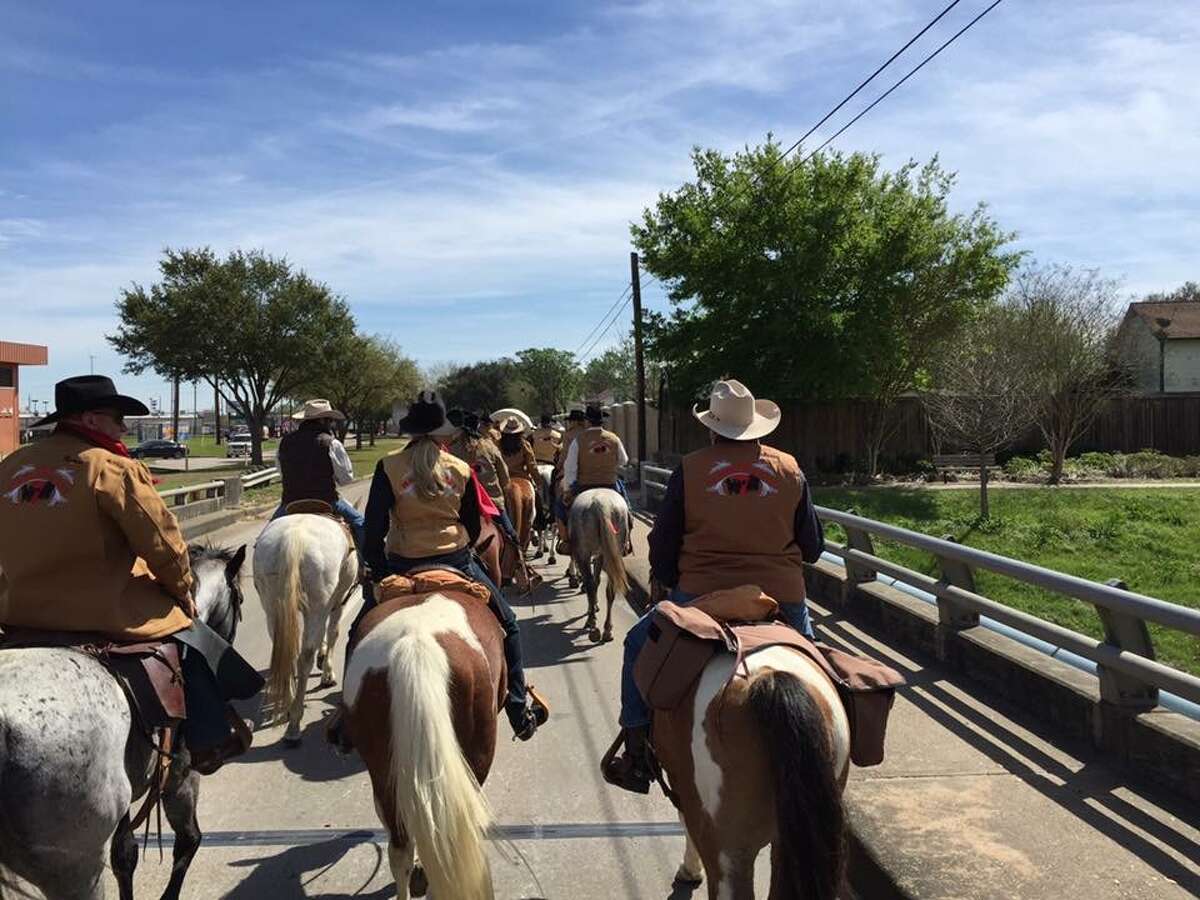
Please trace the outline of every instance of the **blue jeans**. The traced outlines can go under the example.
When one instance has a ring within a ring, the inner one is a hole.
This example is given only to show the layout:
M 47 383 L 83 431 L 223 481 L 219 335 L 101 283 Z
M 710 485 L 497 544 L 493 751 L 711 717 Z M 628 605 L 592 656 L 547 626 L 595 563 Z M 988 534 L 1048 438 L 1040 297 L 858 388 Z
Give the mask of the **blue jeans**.
M 633 675 L 634 663 L 648 639 L 653 607 L 631 627 L 625 636 L 621 688 L 621 709 L 619 722 L 622 727 L 629 728 L 649 726 L 651 719 L 650 710 L 636 685 Z M 805 603 L 779 603 L 779 615 L 785 622 L 811 639 L 815 637 L 809 612 Z M 696 600 L 696 596 L 672 588 L 668 599 L 680 606 L 685 606 Z
M 360 560 L 362 559 L 365 537 L 365 516 L 345 499 L 339 498 L 333 506 L 334 512 L 347 523 L 350 528 Z M 281 503 L 272 516 L 271 521 L 278 518 L 286 513 L 286 507 Z
M 503 594 L 492 581 L 470 550 L 466 548 L 453 553 L 425 558 L 405 558 L 389 554 L 387 573 L 374 573 L 373 577 L 380 579 L 386 574 L 403 574 L 422 566 L 444 565 L 456 569 L 487 588 L 490 594 L 489 607 L 500 623 L 504 632 L 503 649 L 508 673 L 506 711 L 514 725 L 524 713 L 527 700 L 526 684 L 523 669 L 523 657 L 518 620 Z M 372 592 L 364 591 L 363 604 L 349 630 L 346 659 L 347 667 L 360 624 L 365 615 L 378 604 Z

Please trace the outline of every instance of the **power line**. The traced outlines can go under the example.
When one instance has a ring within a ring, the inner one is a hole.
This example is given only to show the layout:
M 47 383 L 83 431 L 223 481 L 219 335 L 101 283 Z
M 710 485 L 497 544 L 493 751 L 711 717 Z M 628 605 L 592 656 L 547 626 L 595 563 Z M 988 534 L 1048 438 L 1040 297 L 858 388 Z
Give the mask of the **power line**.
M 574 355 L 578 356 L 582 347 L 587 344 L 590 339 L 613 312 L 617 305 L 629 294 L 632 289 L 632 285 L 627 285 L 624 291 L 603 315 L 598 322 L 581 342 Z
M 887 90 L 806 156 L 793 162 L 789 168 L 789 172 L 808 161 L 867 114 L 906 82 L 950 45 L 1002 2 L 1002 0 L 995 0 L 993 2 L 895 83 Z
M 912 45 L 923 36 L 962 0 L 952 0 L 936 17 L 931 20 L 883 63 L 814 125 L 786 150 L 781 155 L 781 159 L 786 157 L 801 146 L 803 142 L 815 132 L 889 66 Z
M 586 352 L 579 357 L 580 363 L 593 353 L 600 343 L 613 327 L 632 300 L 632 296 L 629 296 L 609 321 L 608 324 L 592 343 Z

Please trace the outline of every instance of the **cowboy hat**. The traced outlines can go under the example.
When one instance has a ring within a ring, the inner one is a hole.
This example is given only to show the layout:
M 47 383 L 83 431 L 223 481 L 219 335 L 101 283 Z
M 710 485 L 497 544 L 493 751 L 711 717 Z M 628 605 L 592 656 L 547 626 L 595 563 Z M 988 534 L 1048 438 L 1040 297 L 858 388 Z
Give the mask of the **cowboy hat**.
M 706 428 L 721 436 L 735 440 L 754 440 L 768 435 L 777 428 L 781 420 L 781 411 L 776 403 L 763 399 L 755 399 L 752 393 L 740 381 L 732 380 L 716 382 L 711 392 L 709 409 L 701 412 L 698 405 L 693 408 L 693 414 Z
M 516 416 L 511 416 L 506 419 L 501 427 L 502 434 L 523 434 L 527 429 L 524 423 Z
M 112 380 L 104 375 L 73 376 L 55 384 L 55 411 L 28 427 L 34 428 L 57 422 L 63 417 L 100 409 L 112 409 L 124 416 L 137 416 L 149 414 L 149 409 L 139 400 L 118 393 Z
M 588 422 L 592 424 L 601 424 L 604 418 L 610 417 L 610 413 L 596 405 L 589 405 L 585 412 L 585 417 Z
M 313 399 L 305 402 L 303 408 L 290 417 L 296 420 L 312 420 L 330 418 L 340 420 L 345 420 L 345 414 L 333 409 L 329 401 L 325 399 Z
M 571 422 L 581 422 L 586 421 L 585 411 L 581 409 L 572 409 L 566 417 L 566 421 Z
M 491 413 L 490 418 L 493 423 L 502 423 L 511 417 L 515 417 L 519 419 L 528 430 L 534 427 L 532 419 L 522 410 L 515 408 L 504 408 Z
M 396 425 L 401 433 L 409 435 L 423 435 L 438 432 L 446 425 L 446 414 L 444 406 L 434 392 L 420 392 L 414 402 L 409 406 L 405 416 Z

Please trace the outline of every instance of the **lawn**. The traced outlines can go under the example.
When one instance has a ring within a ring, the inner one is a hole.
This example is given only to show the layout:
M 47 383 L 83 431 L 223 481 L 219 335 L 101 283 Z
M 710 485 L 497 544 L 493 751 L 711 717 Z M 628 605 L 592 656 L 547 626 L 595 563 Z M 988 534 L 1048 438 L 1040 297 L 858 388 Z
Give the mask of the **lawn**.
M 192 457 L 226 457 L 226 447 L 224 439 L 220 445 L 216 444 L 214 435 L 203 435 L 190 438 L 185 442 L 189 448 L 189 452 Z M 264 440 L 263 445 L 264 450 L 273 450 L 277 448 L 278 440 Z
M 1176 488 L 1062 490 L 1051 488 L 993 491 L 990 520 L 978 520 L 978 494 L 973 491 L 939 491 L 908 487 L 869 488 L 813 487 L 816 503 L 939 537 L 951 535 L 959 542 L 1092 580 L 1123 579 L 1131 590 L 1190 607 L 1200 608 L 1200 490 Z M 1102 629 L 1093 606 L 982 570 L 976 573 L 977 591 L 993 599 L 1095 637 L 1102 637 Z M 1150 628 L 1159 660 L 1200 675 L 1200 639 L 1151 624 Z M 926 574 L 939 575 L 934 559 L 924 552 L 876 539 L 877 554 Z M 827 528 L 829 539 L 842 542 L 845 534 L 836 525 Z

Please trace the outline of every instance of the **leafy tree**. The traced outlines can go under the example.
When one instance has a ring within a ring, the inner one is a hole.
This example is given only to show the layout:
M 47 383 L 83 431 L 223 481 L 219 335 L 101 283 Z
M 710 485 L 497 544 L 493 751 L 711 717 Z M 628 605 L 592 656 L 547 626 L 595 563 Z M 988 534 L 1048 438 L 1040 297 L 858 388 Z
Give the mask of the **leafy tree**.
M 367 428 L 373 439 L 375 427 L 390 417 L 392 404 L 396 401 L 414 396 L 422 385 L 422 375 L 414 362 L 405 356 L 395 341 L 376 335 L 349 334 L 328 346 L 321 362 L 312 373 L 311 381 L 305 386 L 310 394 L 325 397 L 348 418 L 339 424 L 339 437 L 344 439 L 351 422 L 355 423 L 356 447 L 362 448 L 362 432 Z
M 1022 316 L 1011 307 L 997 306 L 986 310 L 943 349 L 931 367 L 932 389 L 923 394 L 923 402 L 938 443 L 981 457 L 993 454 L 1021 436 L 1034 422 L 1038 401 L 1034 374 L 1020 355 L 1013 352 L 1014 342 L 1021 340 L 1025 325 Z M 986 519 L 989 515 L 987 467 L 980 462 L 980 517 Z
M 536 407 L 534 414 L 565 409 L 567 404 L 580 385 L 581 375 L 573 353 L 552 348 L 531 348 L 518 352 L 516 374 L 531 387 L 531 401 Z
M 585 393 L 590 397 L 596 397 L 608 391 L 612 392 L 615 401 L 636 400 L 636 364 L 633 340 L 631 336 L 625 338 L 621 343 L 592 358 L 584 369 L 583 382 Z
M 510 358 L 495 359 L 458 367 L 444 376 L 438 386 L 447 405 L 472 410 L 493 410 L 508 405 L 511 397 L 512 385 L 517 376 L 515 361 Z
M 208 248 L 196 250 L 166 250 L 160 263 L 161 281 L 148 289 L 136 284 L 122 292 L 116 303 L 120 322 L 117 332 L 107 339 L 128 360 L 124 370 L 136 373 L 149 369 L 184 380 L 205 379 L 215 386 L 230 408 L 245 418 L 251 433 L 253 463 L 262 463 L 262 429 L 269 417 L 285 398 L 298 394 L 329 346 L 353 334 L 354 321 L 344 301 L 301 271 L 294 271 L 286 259 L 272 257 L 260 251 L 234 251 L 221 260 Z
M 950 213 L 947 205 L 954 178 L 933 160 L 921 167 L 912 162 L 890 173 L 873 154 L 817 154 L 798 166 L 782 160 L 779 145 L 770 139 L 766 145 L 727 157 L 714 150 L 694 150 L 695 180 L 660 198 L 631 232 L 647 269 L 666 284 L 675 309 L 669 316 L 651 315 L 647 327 L 647 349 L 666 367 L 672 386 L 685 396 L 701 397 L 713 380 L 730 374 L 760 393 L 783 399 L 867 398 L 870 402 L 867 467 L 875 473 L 880 449 L 894 428 L 895 398 L 918 385 L 930 354 L 1002 290 L 1019 256 L 1003 249 L 1011 236 L 999 230 L 981 207 L 966 215 Z
M 1122 310 L 1117 281 L 1102 277 L 1097 270 L 1076 270 L 1066 265 L 1029 266 L 1019 272 L 1005 303 L 1019 317 L 1020 327 L 1009 348 L 1033 376 L 1038 396 L 1035 420 L 1052 454 L 1050 483 L 1060 483 L 1068 450 L 1113 398 L 1128 392 L 1131 380 L 1127 366 L 1120 361 L 1116 348 L 1116 333 Z
M 1144 301 L 1151 302 L 1200 302 L 1200 284 L 1193 281 L 1188 281 L 1174 291 L 1150 293 L 1144 297 Z

